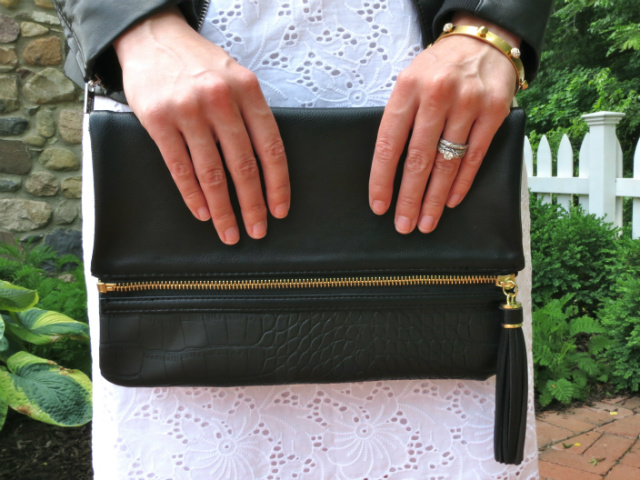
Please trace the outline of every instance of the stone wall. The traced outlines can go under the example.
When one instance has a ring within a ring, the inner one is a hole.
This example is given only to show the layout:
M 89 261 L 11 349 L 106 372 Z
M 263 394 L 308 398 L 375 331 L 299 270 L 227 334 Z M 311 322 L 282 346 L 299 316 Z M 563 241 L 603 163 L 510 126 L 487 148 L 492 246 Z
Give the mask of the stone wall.
M 62 251 L 78 251 L 80 243 L 81 141 L 83 92 L 63 75 L 63 66 L 65 54 L 64 34 L 50 0 L 0 0 L 0 241 L 25 240 L 40 240 Z

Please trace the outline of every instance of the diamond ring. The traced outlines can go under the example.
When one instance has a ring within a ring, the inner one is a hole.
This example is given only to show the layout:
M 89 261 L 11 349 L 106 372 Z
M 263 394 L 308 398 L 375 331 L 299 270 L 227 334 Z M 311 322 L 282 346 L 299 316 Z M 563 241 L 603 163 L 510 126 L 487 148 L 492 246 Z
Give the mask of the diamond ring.
M 441 138 L 438 143 L 437 148 L 439 152 L 443 154 L 445 160 L 451 160 L 455 158 L 461 158 L 465 155 L 468 148 L 468 144 L 459 144 L 448 141 L 443 138 Z

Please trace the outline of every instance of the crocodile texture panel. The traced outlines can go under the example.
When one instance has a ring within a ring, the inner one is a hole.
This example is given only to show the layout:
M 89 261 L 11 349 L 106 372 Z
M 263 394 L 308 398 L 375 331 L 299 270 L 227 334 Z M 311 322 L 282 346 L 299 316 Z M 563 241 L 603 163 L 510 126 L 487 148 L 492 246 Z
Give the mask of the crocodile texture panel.
M 490 301 L 435 302 L 431 306 L 421 302 L 404 301 L 402 305 L 393 302 L 366 307 L 362 305 L 331 305 L 327 299 L 323 308 L 318 302 L 311 308 L 280 305 L 276 308 L 217 308 L 211 299 L 189 299 L 178 302 L 147 299 L 102 299 L 100 365 L 103 375 L 112 382 L 123 385 L 215 385 L 219 386 L 341 382 L 380 379 L 421 378 L 461 378 L 484 379 L 495 373 L 501 314 L 493 297 Z

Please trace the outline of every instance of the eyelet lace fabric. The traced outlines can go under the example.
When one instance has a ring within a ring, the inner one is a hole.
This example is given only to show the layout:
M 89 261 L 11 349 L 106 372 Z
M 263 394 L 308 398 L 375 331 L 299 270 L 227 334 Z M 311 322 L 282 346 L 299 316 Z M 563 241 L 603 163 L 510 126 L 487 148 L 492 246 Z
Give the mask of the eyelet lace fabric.
M 397 75 L 420 51 L 420 31 L 414 6 L 411 1 L 374 0 L 370 1 L 345 0 L 212 0 L 202 31 L 203 35 L 222 47 L 241 63 L 257 75 L 268 103 L 273 106 L 334 107 L 384 105 L 391 91 Z
M 106 382 L 95 368 L 94 385 L 93 451 L 95 479 L 150 480 L 458 480 L 538 479 L 536 438 L 532 394 L 529 400 L 527 441 L 524 462 L 519 466 L 504 466 L 493 461 L 494 378 L 484 381 L 437 380 L 368 382 L 349 384 L 274 386 L 227 388 L 122 388 Z M 213 0 L 201 33 L 226 49 L 238 61 L 255 72 L 270 106 L 340 107 L 385 104 L 398 74 L 420 50 L 420 30 L 411 0 Z M 93 235 L 91 161 L 85 157 L 84 228 L 84 252 L 92 252 Z M 87 271 L 93 352 L 98 353 L 98 299 L 94 281 Z M 525 337 L 531 347 L 530 289 L 531 275 L 529 269 L 518 276 L 526 314 Z M 102 98 L 95 108 L 122 110 L 122 106 Z M 529 227 L 526 187 L 523 199 L 525 233 Z

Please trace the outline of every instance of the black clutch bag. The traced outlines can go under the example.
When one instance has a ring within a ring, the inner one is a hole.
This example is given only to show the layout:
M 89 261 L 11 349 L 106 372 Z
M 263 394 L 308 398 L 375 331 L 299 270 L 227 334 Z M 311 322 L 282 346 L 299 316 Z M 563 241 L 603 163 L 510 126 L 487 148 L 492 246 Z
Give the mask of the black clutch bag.
M 274 109 L 287 154 L 292 190 L 291 210 L 286 220 L 271 220 L 267 237 L 258 241 L 244 235 L 238 244 L 230 247 L 219 241 L 211 223 L 197 221 L 186 208 L 157 148 L 133 114 L 96 111 L 89 115 L 95 177 L 96 227 L 92 271 L 100 280 L 100 369 L 106 380 L 126 386 L 210 385 L 221 386 L 434 378 L 485 379 L 497 373 L 496 460 L 505 463 L 521 463 L 524 440 L 527 393 L 526 354 L 521 330 L 522 312 L 515 300 L 515 274 L 524 267 L 520 212 L 520 192 L 525 113 L 515 108 L 497 134 L 466 199 L 457 208 L 446 211 L 434 233 L 402 235 L 395 232 L 392 212 L 378 217 L 368 208 L 368 179 L 382 108 L 356 109 Z

